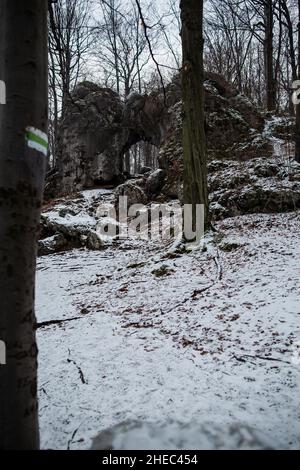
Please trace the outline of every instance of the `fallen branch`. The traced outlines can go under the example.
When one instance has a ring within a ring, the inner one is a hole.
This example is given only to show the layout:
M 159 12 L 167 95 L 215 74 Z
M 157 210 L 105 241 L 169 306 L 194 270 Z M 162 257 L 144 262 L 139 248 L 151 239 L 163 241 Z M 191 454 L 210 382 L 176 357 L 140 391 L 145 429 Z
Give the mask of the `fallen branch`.
M 81 423 L 73 432 L 71 438 L 68 442 L 67 450 L 70 450 L 70 447 L 73 442 L 74 439 L 79 429 L 83 423 Z
M 196 300 L 196 297 L 202 293 L 208 290 L 212 287 L 213 287 L 215 283 L 211 284 L 212 285 L 207 286 L 200 290 L 196 290 L 192 293 L 191 297 L 186 298 L 177 304 L 173 306 L 173 307 L 166 311 L 161 311 L 162 314 L 166 314 L 171 312 L 175 309 L 179 307 L 180 307 L 186 303 L 191 300 Z
M 57 325 L 67 322 L 72 321 L 74 321 L 85 317 L 73 317 L 73 318 L 57 320 L 45 321 L 46 322 L 35 323 L 34 328 L 35 330 L 41 328 L 48 326 Z
M 241 357 L 234 355 L 233 354 L 233 358 L 239 362 L 245 363 L 247 362 L 246 359 L 244 359 L 241 355 Z M 256 363 L 249 361 L 247 361 L 253 365 L 256 365 Z
M 151 323 L 141 323 L 135 322 L 129 323 L 127 324 L 122 326 L 122 328 L 132 328 L 132 327 L 141 329 L 142 328 L 151 328 L 158 325 L 162 323 L 161 321 L 155 324 Z
M 261 359 L 259 360 L 270 361 L 280 362 L 283 363 L 291 365 L 289 361 L 285 361 L 277 358 L 270 357 L 257 355 L 249 355 L 245 354 L 241 356 L 235 356 L 235 355 L 232 357 L 241 362 L 246 362 L 246 359 L 243 358 Z M 255 366 L 255 363 L 251 363 L 254 364 Z
M 79 373 L 79 374 L 82 384 L 87 384 L 87 381 L 86 381 L 83 373 L 82 370 L 74 360 L 68 358 L 67 361 L 69 363 L 73 363 L 77 369 Z M 69 351 L 69 357 L 70 355 L 70 349 Z

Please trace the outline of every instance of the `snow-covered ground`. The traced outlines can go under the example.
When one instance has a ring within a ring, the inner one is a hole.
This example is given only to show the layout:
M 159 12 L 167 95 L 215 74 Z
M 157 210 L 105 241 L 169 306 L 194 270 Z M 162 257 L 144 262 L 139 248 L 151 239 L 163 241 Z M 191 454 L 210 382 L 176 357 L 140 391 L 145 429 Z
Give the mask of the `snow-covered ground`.
M 42 447 L 54 449 L 88 449 L 92 438 L 103 429 L 129 419 L 162 422 L 172 419 L 188 422 L 227 424 L 232 422 L 247 424 L 271 437 L 284 448 L 297 449 L 300 445 L 300 247 L 299 240 L 300 218 L 299 213 L 243 216 L 219 222 L 214 244 L 202 251 L 173 255 L 156 245 L 141 241 L 124 241 L 100 251 L 75 250 L 39 258 L 37 280 L 37 315 L 38 319 L 40 423 Z

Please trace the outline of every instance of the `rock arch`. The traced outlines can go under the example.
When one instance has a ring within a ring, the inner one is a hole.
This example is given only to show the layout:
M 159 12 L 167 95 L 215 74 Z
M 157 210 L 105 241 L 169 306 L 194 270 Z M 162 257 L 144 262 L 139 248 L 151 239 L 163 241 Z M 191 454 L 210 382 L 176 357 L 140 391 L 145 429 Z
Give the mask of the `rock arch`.
M 55 179 L 55 193 L 70 193 L 99 184 L 117 184 L 124 181 L 123 168 L 124 155 L 133 145 L 142 140 L 149 142 L 160 149 L 159 161 L 162 168 L 174 174 L 172 178 L 178 179 L 182 161 L 181 132 L 182 107 L 181 102 L 180 77 L 176 76 L 165 88 L 165 94 L 160 88 L 142 96 L 136 93 L 131 94 L 124 103 L 113 90 L 101 87 L 91 82 L 83 82 L 76 87 L 69 102 L 67 111 L 60 124 L 58 166 Z M 219 75 L 207 73 L 205 77 L 205 100 L 207 145 L 209 158 L 249 158 L 270 152 L 269 143 L 263 140 L 264 116 L 250 101 L 240 94 Z M 50 180 L 46 189 L 46 195 L 53 186 Z

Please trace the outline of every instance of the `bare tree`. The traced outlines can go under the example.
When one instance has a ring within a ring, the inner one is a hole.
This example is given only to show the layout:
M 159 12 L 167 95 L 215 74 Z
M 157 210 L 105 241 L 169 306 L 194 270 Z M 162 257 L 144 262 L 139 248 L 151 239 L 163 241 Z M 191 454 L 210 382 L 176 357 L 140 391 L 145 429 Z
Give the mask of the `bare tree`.
M 249 92 L 260 76 L 261 47 L 263 51 L 264 75 L 265 81 L 265 105 L 268 110 L 275 110 L 277 105 L 277 80 L 280 70 L 280 60 L 282 49 L 281 23 L 279 21 L 279 31 L 275 42 L 276 22 L 277 18 L 275 6 L 279 0 L 223 0 L 222 3 L 213 0 L 209 3 L 212 14 L 208 21 L 209 29 L 206 36 L 209 47 L 208 53 L 214 57 L 210 62 L 214 60 L 220 71 L 225 77 L 234 83 L 240 91 Z M 256 62 L 256 68 L 255 72 L 260 74 L 253 77 L 253 66 Z M 275 43 L 279 44 L 275 51 Z
M 146 39 L 144 35 L 140 16 L 139 12 L 134 3 L 124 7 L 116 0 L 99 0 L 99 4 L 101 11 L 101 18 L 98 22 L 96 33 L 97 48 L 96 53 L 97 58 L 101 65 L 102 73 L 105 73 L 106 81 L 107 85 L 113 87 L 120 95 L 127 96 L 134 90 L 141 92 L 143 79 L 142 75 L 145 68 L 149 61 L 150 57 L 147 47 Z M 152 37 L 154 43 L 155 39 Z
M 90 0 L 58 0 L 54 3 L 50 4 L 49 21 L 49 93 L 50 115 L 49 123 L 50 143 L 50 149 L 55 161 L 59 116 L 64 114 L 72 90 L 76 85 L 80 77 L 83 73 L 84 60 L 91 49 L 92 45 L 92 37 L 93 29 L 91 25 L 90 10 Z
M 268 110 L 271 111 L 276 109 L 276 87 L 274 71 L 274 15 L 273 0 L 263 0 L 262 2 L 264 10 L 264 27 L 265 31 L 264 40 L 265 67 L 266 87 L 266 105 Z
M 207 17 L 205 24 L 205 34 L 206 44 L 205 65 L 209 70 L 220 74 L 235 85 L 240 92 L 244 92 L 246 88 L 250 89 L 249 78 L 247 75 L 250 63 L 253 57 L 253 45 L 254 33 L 249 29 L 244 27 L 237 14 L 234 2 L 230 1 L 219 2 L 212 0 L 209 5 Z
M 165 6 L 165 11 L 163 15 L 159 17 L 157 23 L 160 29 L 162 47 L 165 48 L 168 54 L 168 61 L 169 65 L 174 67 L 173 73 L 181 68 L 182 55 L 180 35 L 181 25 L 180 13 L 179 4 L 178 0 L 168 0 Z

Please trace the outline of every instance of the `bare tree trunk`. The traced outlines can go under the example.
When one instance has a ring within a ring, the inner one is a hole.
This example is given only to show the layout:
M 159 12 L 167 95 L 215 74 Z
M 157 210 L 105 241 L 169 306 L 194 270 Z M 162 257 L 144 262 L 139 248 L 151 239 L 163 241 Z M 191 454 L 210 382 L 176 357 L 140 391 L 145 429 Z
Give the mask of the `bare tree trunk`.
M 279 0 L 278 5 L 278 20 L 279 26 L 278 24 L 279 29 L 278 34 L 278 48 L 276 62 L 274 72 L 275 91 L 276 93 L 276 107 L 277 111 L 280 103 L 280 95 L 281 89 L 279 79 L 282 51 L 283 30 L 282 13 L 282 0 Z
M 296 126 L 295 147 L 295 158 L 298 163 L 300 163 L 300 107 L 299 103 L 296 107 Z M 300 0 L 298 0 L 298 79 L 300 79 Z
M 268 111 L 272 111 L 276 109 L 276 85 L 274 77 L 274 63 L 273 65 L 274 47 L 273 43 L 274 39 L 273 24 L 274 15 L 273 8 L 273 4 L 272 0 L 266 0 L 265 5 L 265 41 L 264 45 L 265 61 L 265 67 L 266 89 L 266 103 Z
M 0 285 L 1 298 L 0 337 L 6 343 L 7 353 L 7 364 L 0 367 L 0 449 L 38 449 L 39 439 L 37 409 L 37 351 L 34 328 L 35 321 L 34 306 L 35 273 L 36 261 L 36 242 L 39 225 L 47 150 L 47 48 L 47 14 L 48 0 L 0 0 L 0 64 L 1 78 L 7 83 L 7 104 L 0 107 Z
M 49 138 L 49 149 L 53 159 L 52 164 L 52 168 L 56 168 L 57 161 L 57 154 L 58 132 L 59 110 L 58 101 L 57 86 L 55 74 L 55 63 L 52 49 L 49 47 L 49 55 L 50 63 L 48 69 L 48 80 L 50 95 L 51 95 L 49 103 L 50 107 L 49 113 L 50 113 L 52 121 L 51 126 L 49 126 L 48 134 L 50 133 Z M 50 132 L 51 128 L 51 134 Z M 51 164 L 50 167 L 51 170 Z
M 145 162 L 145 166 L 148 167 L 152 168 L 153 163 L 152 160 L 152 149 L 151 145 L 147 142 L 145 142 L 144 147 Z
M 293 81 L 297 80 L 297 69 L 295 48 L 294 41 L 294 28 L 293 23 L 288 5 L 287 4 L 286 0 L 281 0 L 279 6 L 282 10 L 285 20 L 285 24 L 287 28 L 288 38 L 288 47 L 290 56 L 290 60 L 292 72 L 292 77 Z
M 194 205 L 199 204 L 203 204 L 205 209 L 205 222 L 206 228 L 209 224 L 209 211 L 207 181 L 207 171 L 206 150 L 204 126 L 204 105 L 203 82 L 204 78 L 203 65 L 203 0 L 181 0 L 180 6 L 181 10 L 182 30 L 181 34 L 182 38 L 183 61 L 182 74 L 182 93 L 184 110 L 183 127 L 184 174 L 184 203 Z
M 130 175 L 130 151 L 128 151 L 125 153 L 124 160 L 124 169 L 127 174 Z
M 119 60 L 117 50 L 117 32 L 116 17 L 114 0 L 113 0 L 112 5 L 112 11 L 111 9 L 112 15 L 112 24 L 113 32 L 112 30 L 113 35 L 113 39 L 114 53 L 115 67 L 116 81 L 117 93 L 120 94 L 120 77 L 119 64 Z

